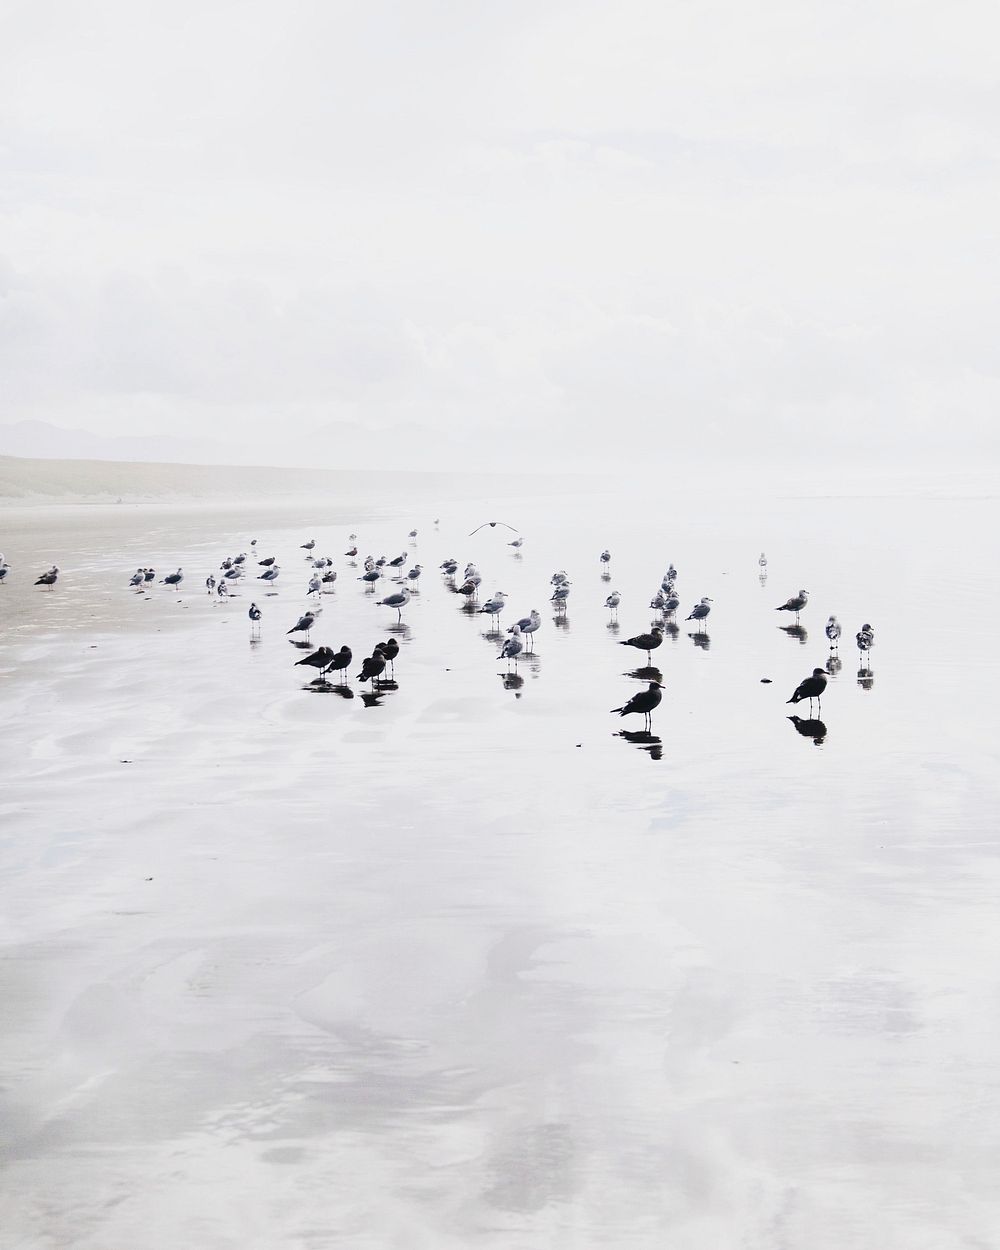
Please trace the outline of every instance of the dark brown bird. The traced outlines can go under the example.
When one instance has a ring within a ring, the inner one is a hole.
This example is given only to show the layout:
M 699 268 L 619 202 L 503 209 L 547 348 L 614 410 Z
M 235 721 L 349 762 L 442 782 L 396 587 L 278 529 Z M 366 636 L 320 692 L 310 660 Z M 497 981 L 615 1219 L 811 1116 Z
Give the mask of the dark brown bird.
M 319 670 L 323 670 L 327 668 L 335 658 L 335 654 L 329 646 L 321 646 L 313 653 L 296 662 L 296 666 L 303 665 L 313 667 Z
M 331 654 L 331 658 L 326 668 L 326 672 L 346 670 L 353 658 L 351 650 L 347 645 L 343 645 L 338 652 Z
M 623 716 L 630 714 L 643 714 L 645 726 L 648 730 L 651 725 L 651 713 L 660 704 L 662 697 L 662 684 L 653 680 L 649 685 L 647 690 L 638 692 L 622 707 L 611 709 L 611 713 L 617 713 Z
M 372 680 L 373 684 L 377 683 L 384 671 L 387 661 L 379 646 L 374 649 L 372 656 L 364 660 L 361 671 L 358 675 L 358 680 L 363 682 L 367 680 Z
M 398 640 L 394 637 L 390 637 L 384 643 L 380 643 L 378 648 L 382 653 L 394 673 L 394 660 L 399 653 L 400 648 Z
M 827 685 L 827 675 L 822 668 L 815 668 L 811 677 L 804 679 L 797 688 L 787 703 L 796 704 L 809 698 L 810 706 L 814 698 L 820 706 L 820 697 Z
M 663 633 L 659 626 L 653 626 L 649 633 L 641 634 L 620 642 L 618 645 L 624 645 L 647 651 L 647 663 L 651 663 L 651 651 L 662 645 Z

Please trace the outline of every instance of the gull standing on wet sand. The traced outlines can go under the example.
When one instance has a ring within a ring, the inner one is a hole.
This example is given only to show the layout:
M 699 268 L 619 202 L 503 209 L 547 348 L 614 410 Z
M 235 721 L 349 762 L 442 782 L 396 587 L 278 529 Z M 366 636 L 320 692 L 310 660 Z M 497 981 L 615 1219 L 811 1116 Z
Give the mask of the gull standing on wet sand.
M 251 638 L 260 637 L 260 623 L 262 619 L 262 611 L 255 603 L 251 603 L 248 614 L 251 625 Z
M 621 596 L 619 592 L 615 590 L 605 599 L 605 606 L 614 616 L 621 601 Z
M 310 610 L 303 614 L 298 621 L 290 630 L 285 632 L 289 635 L 298 632 L 305 632 L 307 641 L 312 627 L 315 622 L 315 613 Z
M 825 627 L 825 633 L 830 643 L 831 649 L 837 649 L 842 630 L 840 625 L 835 615 L 831 615 Z
M 398 619 L 401 623 L 401 613 L 403 608 L 409 603 L 411 596 L 410 590 L 406 586 L 402 586 L 399 592 L 393 594 L 378 602 L 380 606 L 388 606 L 396 610 L 398 614 Z
M 169 586 L 179 586 L 183 579 L 183 570 L 179 567 L 175 573 L 168 575 L 161 580 L 161 584 L 165 584 Z
M 653 626 L 650 632 L 634 636 L 626 640 L 619 641 L 618 645 L 629 646 L 641 650 L 647 650 L 647 663 L 651 665 L 651 651 L 659 647 L 663 639 L 663 633 L 659 626 Z
M 821 711 L 820 697 L 827 685 L 827 675 L 822 668 L 815 668 L 811 677 L 804 679 L 797 688 L 790 699 L 786 702 L 790 704 L 796 704 L 806 699 L 810 700 L 810 713 L 812 701 L 815 698 Z
M 480 614 L 487 613 L 495 620 L 497 620 L 505 605 L 506 593 L 498 590 L 479 610 Z
M 796 619 L 796 623 L 798 623 L 799 613 L 807 604 L 809 592 L 801 588 L 799 594 L 788 599 L 784 604 L 779 606 L 774 610 L 794 612 Z
M 703 623 L 707 618 L 711 610 L 712 599 L 708 597 L 703 597 L 699 603 L 692 610 L 686 620 L 693 620 L 697 623 Z
M 522 618 L 515 623 L 522 636 L 527 636 L 529 643 L 529 650 L 533 650 L 533 635 L 539 629 L 541 622 L 541 617 L 539 612 L 535 609 L 531 609 L 528 617 Z M 514 626 L 508 629 L 507 633 L 512 633 Z
M 516 666 L 517 660 L 523 649 L 520 627 L 515 623 L 509 630 L 511 636 L 504 641 L 498 659 L 507 659 L 509 667 L 510 660 L 514 659 Z
M 629 714 L 644 714 L 644 726 L 648 731 L 651 727 L 651 713 L 660 704 L 662 697 L 662 685 L 656 681 L 651 681 L 646 691 L 637 692 L 625 705 L 611 710 L 612 713 L 617 713 L 623 717 Z

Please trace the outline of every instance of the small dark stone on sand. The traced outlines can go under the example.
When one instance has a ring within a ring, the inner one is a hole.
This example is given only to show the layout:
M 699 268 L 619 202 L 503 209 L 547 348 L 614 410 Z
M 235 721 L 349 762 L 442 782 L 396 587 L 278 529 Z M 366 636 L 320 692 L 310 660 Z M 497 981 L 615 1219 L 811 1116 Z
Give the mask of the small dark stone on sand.
M 765 678 L 760 679 L 761 684 L 772 684 L 772 679 Z

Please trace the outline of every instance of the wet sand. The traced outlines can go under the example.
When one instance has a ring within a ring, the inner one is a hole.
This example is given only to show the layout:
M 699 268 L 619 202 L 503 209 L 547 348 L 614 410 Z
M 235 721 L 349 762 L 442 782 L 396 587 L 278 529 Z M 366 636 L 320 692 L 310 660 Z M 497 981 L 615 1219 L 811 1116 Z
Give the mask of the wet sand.
M 66 571 L 51 594 L 14 582 L 2 588 L 3 785 L 0 1080 L 4 1162 L 0 1224 L 11 1247 L 541 1247 L 843 1247 L 941 1250 L 989 1243 L 1000 1215 L 994 1181 L 1000 1085 L 994 1042 L 1000 1015 L 988 953 L 999 941 L 995 620 L 999 597 L 989 557 L 997 510 L 994 500 L 711 501 L 678 500 L 643 512 L 611 497 L 498 500 L 528 537 L 519 559 L 498 528 L 469 538 L 483 505 L 441 504 L 441 528 L 386 499 L 368 514 L 163 510 L 14 519 L 0 543 L 17 571 L 56 560 Z M 365 594 L 342 554 L 351 528 L 373 553 L 405 551 L 426 570 L 404 619 L 395 688 L 372 704 L 309 690 L 285 632 L 306 604 L 301 542 L 314 535 L 340 572 L 312 640 L 365 653 L 397 620 Z M 715 598 L 706 647 L 686 624 L 653 655 L 666 687 L 649 742 L 616 736 L 642 727 L 607 714 L 638 688 L 643 657 L 613 644 L 650 626 L 649 597 L 669 560 L 677 562 L 684 614 L 705 593 Z M 510 683 L 485 619 L 464 613 L 436 569 L 445 554 L 479 562 L 486 589 L 510 592 L 504 624 L 538 606 L 537 654 Z M 220 606 L 200 589 L 205 573 L 252 538 L 283 563 L 277 596 L 255 588 Z M 843 620 L 842 665 L 823 698 L 824 741 L 797 734 L 784 699 L 829 652 L 821 628 L 831 610 Z M 812 591 L 805 641 L 782 631 L 774 607 L 803 585 Z M 127 591 L 132 569 L 187 569 L 183 593 Z M 865 618 L 877 625 L 870 679 L 858 680 L 853 633 Z M 549 573 L 566 567 L 574 584 L 564 622 L 546 604 Z M 251 648 L 245 611 L 252 597 L 264 606 L 263 640 Z M 611 585 L 624 595 L 616 633 L 602 604 Z M 758 582 L 759 549 L 769 552 L 768 582 Z M 596 557 L 613 549 L 610 583 Z

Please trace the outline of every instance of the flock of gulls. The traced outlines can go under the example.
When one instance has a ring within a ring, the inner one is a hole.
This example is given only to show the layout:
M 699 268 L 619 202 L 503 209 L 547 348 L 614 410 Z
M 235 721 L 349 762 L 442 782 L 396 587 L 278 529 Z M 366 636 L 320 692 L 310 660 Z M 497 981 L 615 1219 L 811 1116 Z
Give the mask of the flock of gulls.
M 306 565 L 306 597 L 312 603 L 285 632 L 295 646 L 309 651 L 294 664 L 317 672 L 307 688 L 334 691 L 351 698 L 350 680 L 371 684 L 368 703 L 395 686 L 395 662 L 401 648 L 395 635 L 377 643 L 352 674 L 354 653 L 349 645 L 313 647 L 311 634 L 319 619 L 321 597 L 334 591 L 338 576 L 332 557 L 317 554 L 315 537 L 300 545 Z M 506 608 L 507 593 L 499 589 L 480 602 L 483 578 L 477 564 L 448 558 L 439 565 L 444 585 L 462 599 L 462 610 L 489 618 L 492 631 L 485 636 L 499 643 L 498 661 L 506 661 L 505 685 L 515 689 L 522 683 L 516 672 L 518 658 L 534 650 L 534 636 L 543 623 L 541 613 L 535 608 L 500 632 L 500 622 Z M 652 715 L 663 699 L 662 674 L 652 666 L 652 657 L 667 635 L 677 637 L 676 615 L 682 604 L 676 588 L 677 570 L 671 561 L 648 605 L 658 616 L 650 628 L 618 643 L 645 654 L 646 666 L 627 675 L 649 681 L 647 686 L 610 712 L 620 717 L 642 716 L 644 729 L 639 733 L 622 731 L 622 736 L 638 742 L 651 741 Z M 394 613 L 401 630 L 403 614 L 418 590 L 424 567 L 410 561 L 406 550 L 392 557 L 367 555 L 359 560 L 358 535 L 351 533 L 345 553 L 349 568 L 373 598 L 379 583 L 388 580 L 393 589 L 374 602 Z M 277 594 L 271 588 L 283 574 L 276 555 L 259 555 L 255 538 L 249 551 L 226 557 L 205 579 L 205 592 L 219 600 L 227 599 L 233 587 L 247 581 L 260 582 L 260 596 Z M 792 692 L 788 705 L 809 704 L 809 717 L 789 716 L 798 732 L 821 743 L 827 732 L 821 720 L 821 700 L 829 677 L 840 670 L 839 645 L 843 628 L 833 614 L 824 627 L 830 650 L 825 667 L 817 667 Z M 128 588 L 146 593 L 154 582 L 175 591 L 186 579 L 182 566 L 158 578 L 155 568 L 140 567 L 129 577 Z M 707 649 L 710 640 L 704 630 L 714 602 L 711 596 L 702 596 L 683 620 L 694 625 L 693 642 Z M 565 613 L 573 585 L 564 569 L 550 575 L 550 600 L 558 622 Z M 794 623 L 781 628 L 805 642 L 799 614 L 808 606 L 809 592 L 802 588 L 773 610 L 794 616 Z M 871 687 L 870 653 L 874 643 L 874 628 L 866 621 L 854 636 L 861 659 L 859 684 Z M 260 641 L 264 612 L 255 600 L 248 609 L 251 642 Z M 520 560 L 524 537 L 504 522 L 489 521 L 473 530 L 471 537 L 486 527 L 504 526 L 516 535 L 506 543 Z M 55 565 L 38 575 L 33 585 L 52 591 L 58 582 L 59 568 Z M 615 631 L 621 594 L 613 589 L 604 601 Z M 612 552 L 605 548 L 598 557 L 602 581 L 611 581 Z M 761 586 L 767 581 L 767 557 L 762 552 L 758 561 Z M 0 586 L 12 571 L 0 553 Z M 410 546 L 416 546 L 417 529 L 409 531 Z

